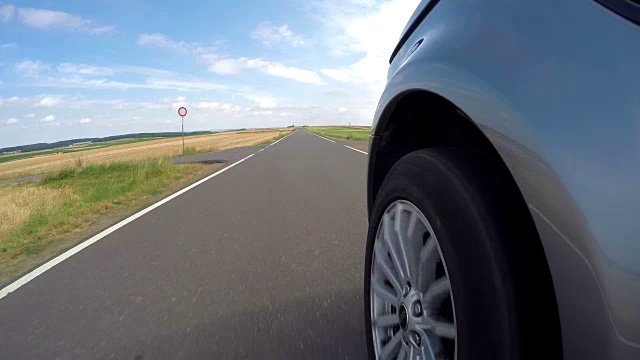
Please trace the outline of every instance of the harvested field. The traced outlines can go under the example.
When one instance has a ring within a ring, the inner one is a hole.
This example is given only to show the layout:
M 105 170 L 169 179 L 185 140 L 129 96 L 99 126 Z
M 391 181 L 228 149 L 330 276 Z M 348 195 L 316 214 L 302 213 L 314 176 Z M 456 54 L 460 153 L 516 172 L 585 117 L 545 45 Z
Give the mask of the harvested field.
M 66 167 L 71 167 L 80 162 L 85 165 L 107 163 L 121 161 L 136 161 L 155 158 L 178 156 L 182 151 L 182 138 L 170 138 L 118 145 L 70 153 L 47 155 L 13 161 L 0 164 L 0 179 L 4 179 L 58 171 Z M 242 146 L 250 146 L 268 141 L 279 135 L 291 132 L 291 130 L 256 130 L 252 131 L 245 131 L 227 132 L 208 135 L 191 136 L 185 138 L 185 147 L 193 148 L 198 152 L 219 151 Z

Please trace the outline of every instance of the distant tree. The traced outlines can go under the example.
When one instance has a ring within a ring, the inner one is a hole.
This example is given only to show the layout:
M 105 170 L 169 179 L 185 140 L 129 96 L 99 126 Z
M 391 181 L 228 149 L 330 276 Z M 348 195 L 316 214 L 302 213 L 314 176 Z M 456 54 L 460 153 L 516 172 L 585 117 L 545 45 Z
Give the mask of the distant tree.
M 66 140 L 50 143 L 40 143 L 2 148 L 0 148 L 0 153 L 15 151 L 27 152 L 44 150 L 65 147 L 76 143 L 89 142 L 97 143 L 125 139 L 141 139 L 153 137 L 177 137 L 183 134 L 180 132 L 160 132 L 156 133 L 138 133 L 110 136 L 99 138 L 83 138 Z M 197 131 L 185 133 L 185 135 L 202 135 L 215 133 L 211 131 Z

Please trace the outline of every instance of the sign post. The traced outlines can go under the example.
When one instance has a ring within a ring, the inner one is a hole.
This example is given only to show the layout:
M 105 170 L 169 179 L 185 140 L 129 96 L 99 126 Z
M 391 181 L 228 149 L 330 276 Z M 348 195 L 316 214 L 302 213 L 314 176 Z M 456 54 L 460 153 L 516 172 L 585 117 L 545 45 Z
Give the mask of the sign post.
M 180 107 L 178 110 L 178 115 L 181 116 L 182 120 L 182 149 L 183 155 L 185 150 L 184 141 L 184 116 L 188 115 L 187 114 L 187 109 L 184 107 Z

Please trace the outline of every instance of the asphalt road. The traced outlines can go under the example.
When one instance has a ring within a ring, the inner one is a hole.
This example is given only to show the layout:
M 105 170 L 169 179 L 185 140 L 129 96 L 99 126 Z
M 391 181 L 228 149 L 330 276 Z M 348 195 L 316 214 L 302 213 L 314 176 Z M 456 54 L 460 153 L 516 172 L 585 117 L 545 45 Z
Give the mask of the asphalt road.
M 227 359 L 236 358 L 365 358 L 362 286 L 366 223 L 365 191 L 366 155 L 299 130 L 287 138 L 138 218 L 64 261 L 0 300 L 0 359 L 35 358 L 122 358 L 126 359 L 189 358 Z

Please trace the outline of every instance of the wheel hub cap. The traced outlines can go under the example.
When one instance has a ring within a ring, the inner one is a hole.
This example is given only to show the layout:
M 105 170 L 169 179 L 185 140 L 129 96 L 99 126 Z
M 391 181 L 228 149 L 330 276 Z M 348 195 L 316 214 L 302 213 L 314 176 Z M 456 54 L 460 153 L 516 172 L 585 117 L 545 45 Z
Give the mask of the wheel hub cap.
M 408 326 L 408 314 L 406 306 L 403 304 L 400 305 L 399 314 L 399 323 L 401 327 L 403 330 L 407 330 Z

